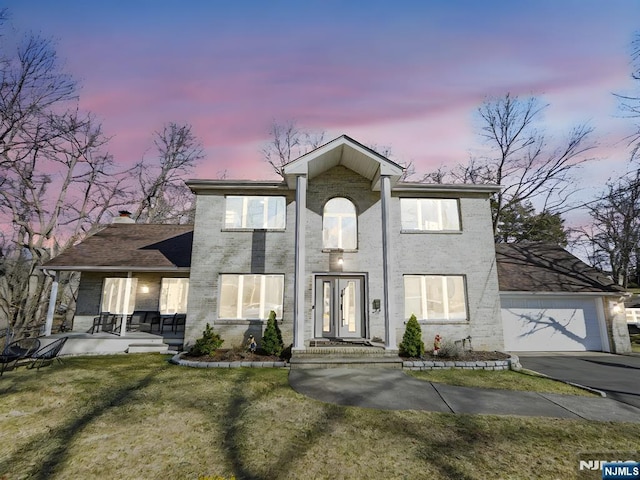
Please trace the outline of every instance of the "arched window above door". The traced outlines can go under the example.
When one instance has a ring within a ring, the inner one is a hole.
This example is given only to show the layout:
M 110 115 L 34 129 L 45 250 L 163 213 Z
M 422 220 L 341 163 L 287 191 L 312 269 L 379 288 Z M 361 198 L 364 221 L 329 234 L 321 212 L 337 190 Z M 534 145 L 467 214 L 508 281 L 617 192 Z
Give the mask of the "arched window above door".
M 355 205 L 348 199 L 341 197 L 331 198 L 325 205 L 323 212 L 323 249 L 330 249 L 357 250 L 357 218 Z

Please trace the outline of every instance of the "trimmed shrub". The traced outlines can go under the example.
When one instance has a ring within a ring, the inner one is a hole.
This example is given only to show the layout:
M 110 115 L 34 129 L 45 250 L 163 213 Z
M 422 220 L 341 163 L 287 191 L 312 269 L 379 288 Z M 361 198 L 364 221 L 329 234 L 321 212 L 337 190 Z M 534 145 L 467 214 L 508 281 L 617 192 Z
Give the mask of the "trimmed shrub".
M 458 343 L 450 341 L 446 341 L 442 343 L 442 344 L 438 353 L 438 357 L 445 358 L 463 358 L 465 355 L 465 353 L 461 342 Z
M 261 348 L 266 354 L 280 356 L 284 348 L 281 332 L 278 326 L 276 318 L 276 313 L 272 310 L 267 321 L 267 325 L 264 332 L 261 343 Z
M 211 355 L 215 353 L 215 351 L 221 347 L 224 341 L 220 336 L 220 335 L 214 332 L 212 327 L 207 323 L 204 331 L 202 337 L 198 339 L 190 350 L 190 354 L 194 356 L 200 356 Z
M 414 357 L 418 358 L 424 355 L 425 350 L 425 346 L 422 340 L 422 335 L 421 328 L 414 314 L 413 313 L 407 322 L 405 332 L 403 336 L 403 339 L 399 346 L 399 352 L 401 356 L 408 357 Z

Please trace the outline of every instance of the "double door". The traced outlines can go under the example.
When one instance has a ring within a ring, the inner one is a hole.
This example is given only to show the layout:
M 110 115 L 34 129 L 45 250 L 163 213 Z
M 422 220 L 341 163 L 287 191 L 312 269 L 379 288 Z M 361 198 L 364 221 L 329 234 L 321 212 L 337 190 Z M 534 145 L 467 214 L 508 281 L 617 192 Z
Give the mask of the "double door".
M 363 276 L 323 276 L 316 276 L 315 293 L 315 338 L 362 338 L 364 329 L 364 310 L 363 306 L 365 281 Z

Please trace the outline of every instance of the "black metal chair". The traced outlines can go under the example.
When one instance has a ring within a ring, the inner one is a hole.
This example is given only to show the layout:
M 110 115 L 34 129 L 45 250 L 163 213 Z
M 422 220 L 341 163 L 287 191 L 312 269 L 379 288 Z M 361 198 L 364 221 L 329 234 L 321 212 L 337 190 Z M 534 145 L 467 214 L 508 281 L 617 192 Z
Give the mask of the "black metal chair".
M 51 363 L 56 359 L 59 363 L 63 363 L 59 357 L 59 354 L 69 337 L 62 337 L 41 348 L 32 354 L 30 357 L 33 361 L 29 367 L 30 368 L 36 368 L 37 370 L 41 367 Z
M 0 355 L 0 377 L 4 372 L 4 371 L 10 368 L 9 365 L 13 362 L 13 369 L 17 365 L 18 361 L 28 358 L 40 348 L 40 341 L 36 338 L 22 338 L 24 339 L 17 340 L 7 345 Z
M 110 312 L 101 312 L 99 316 L 93 318 L 93 324 L 91 328 L 89 333 L 93 334 L 94 333 L 99 332 L 103 325 L 108 323 L 108 320 L 110 316 Z
M 162 315 L 161 317 L 160 330 L 161 335 L 164 331 L 165 326 L 169 326 L 171 327 L 171 331 L 174 331 L 175 322 L 177 315 L 178 314 L 175 314 L 171 315 Z
M 173 331 L 177 333 L 178 331 L 178 327 L 182 326 L 182 330 L 185 330 L 186 318 L 186 314 L 176 314 L 175 321 L 174 319 Z
M 162 323 L 162 319 L 160 313 L 156 311 L 154 312 L 148 312 L 146 317 L 145 322 L 149 324 L 149 333 L 153 333 L 154 325 L 158 324 L 158 330 L 161 330 Z

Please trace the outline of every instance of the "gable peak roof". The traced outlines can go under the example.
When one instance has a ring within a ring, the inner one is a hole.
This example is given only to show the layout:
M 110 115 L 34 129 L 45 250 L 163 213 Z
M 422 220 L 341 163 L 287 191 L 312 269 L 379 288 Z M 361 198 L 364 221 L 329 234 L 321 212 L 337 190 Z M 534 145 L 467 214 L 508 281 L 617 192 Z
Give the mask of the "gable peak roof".
M 380 175 L 389 175 L 393 184 L 397 183 L 405 168 L 344 134 L 290 162 L 284 166 L 285 179 L 290 189 L 295 187 L 295 177 L 299 175 L 306 175 L 309 180 L 338 165 L 344 166 L 370 180 L 374 191 L 380 189 Z

